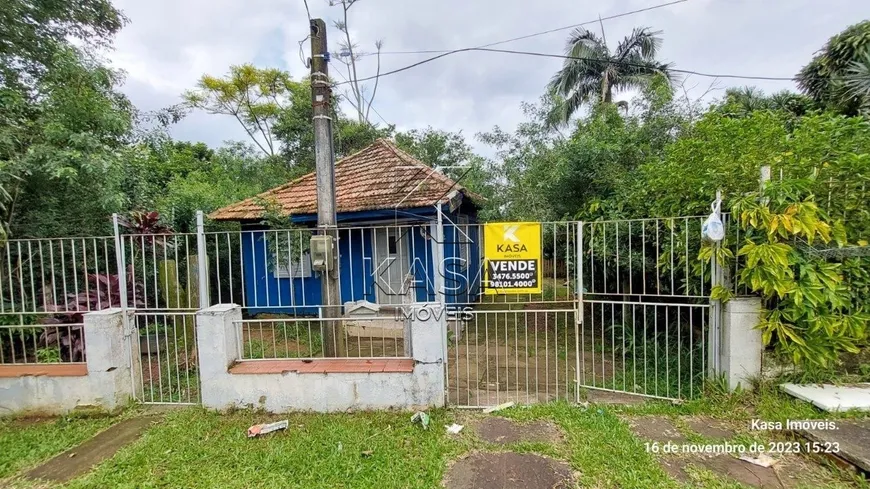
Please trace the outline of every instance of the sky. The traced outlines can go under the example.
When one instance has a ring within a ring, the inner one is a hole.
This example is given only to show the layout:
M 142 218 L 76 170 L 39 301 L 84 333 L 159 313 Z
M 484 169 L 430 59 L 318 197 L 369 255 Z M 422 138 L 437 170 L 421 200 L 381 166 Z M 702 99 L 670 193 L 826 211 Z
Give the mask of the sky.
M 127 72 L 123 90 L 140 110 L 151 111 L 179 103 L 182 92 L 193 87 L 200 75 L 224 75 L 231 65 L 246 63 L 287 70 L 297 80 L 308 74 L 301 59 L 299 43 L 309 32 L 304 0 L 114 0 L 131 22 L 117 35 L 114 51 L 108 54 L 112 65 Z M 664 41 L 659 58 L 677 68 L 708 73 L 792 77 L 830 37 L 848 26 L 870 17 L 868 0 L 689 0 L 685 2 L 585 26 L 600 33 L 602 28 L 610 47 L 638 26 L 661 30 Z M 381 79 L 370 120 L 375 124 L 394 123 L 398 130 L 433 128 L 461 132 L 481 150 L 473 135 L 497 125 L 510 131 L 524 119 L 520 103 L 537 101 L 550 78 L 561 66 L 561 60 L 482 52 L 458 53 Z M 358 0 L 349 11 L 350 34 L 361 51 L 372 52 L 376 41 L 383 40 L 383 51 L 436 50 L 470 47 L 585 22 L 666 3 L 671 0 L 603 0 L 598 2 L 555 0 Z M 216 147 L 229 140 L 247 141 L 247 135 L 232 117 L 193 112 L 170 130 L 175 139 L 200 141 Z M 768 92 L 796 88 L 791 81 L 751 81 L 691 76 L 685 82 L 691 97 L 700 97 L 714 81 L 719 90 L 707 96 L 714 97 L 728 87 L 752 84 Z M 507 49 L 563 54 L 569 29 L 496 46 Z M 330 6 L 327 0 L 308 0 L 311 16 L 327 21 L 329 44 L 335 50 L 343 34 L 331 25 L 343 16 L 341 6 Z M 400 68 L 431 56 L 427 54 L 383 54 L 381 72 Z M 367 56 L 358 61 L 359 78 L 376 74 L 376 57 Z M 335 71 L 344 65 L 332 62 L 333 79 L 342 81 Z M 309 43 L 304 42 L 304 57 L 309 57 Z M 346 104 L 345 114 L 354 110 Z

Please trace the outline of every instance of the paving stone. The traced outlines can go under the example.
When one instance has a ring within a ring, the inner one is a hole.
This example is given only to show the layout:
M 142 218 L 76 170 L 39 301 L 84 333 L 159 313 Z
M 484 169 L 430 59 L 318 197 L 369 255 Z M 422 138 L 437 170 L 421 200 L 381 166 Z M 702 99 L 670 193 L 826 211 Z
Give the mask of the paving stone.
M 664 443 L 670 442 L 681 443 L 688 441 L 669 418 L 657 416 L 634 417 L 628 420 L 631 429 L 638 437 L 655 442 Z
M 122 421 L 81 444 L 58 455 L 26 473 L 26 477 L 32 479 L 39 479 L 61 483 L 69 481 L 85 473 L 98 464 L 110 458 L 119 450 L 139 438 L 153 423 L 157 422 L 160 418 L 153 416 L 145 416 Z
M 750 486 L 761 489 L 782 489 L 783 487 L 777 474 L 773 467 L 763 467 L 747 462 L 738 459 L 728 455 L 721 455 L 712 458 L 699 460 L 697 464 L 713 472 L 725 477 Z
M 567 463 L 535 454 L 522 454 L 510 452 L 496 453 L 475 452 L 458 460 L 448 469 L 443 485 L 448 489 L 566 489 L 575 487 L 573 472 Z
M 687 459 L 675 457 L 663 457 L 659 459 L 659 464 L 666 473 L 672 478 L 682 483 L 690 482 L 691 479 L 686 470 L 686 468 L 689 464 L 689 460 Z
M 823 443 L 839 443 L 839 452 L 835 455 L 866 472 L 870 472 L 870 418 L 862 420 L 842 420 L 834 421 L 837 429 L 833 430 L 805 429 L 797 430 L 799 434 L 814 442 Z
M 538 443 L 553 443 L 561 440 L 562 434 L 558 427 L 546 421 L 537 421 L 529 423 L 519 423 L 502 417 L 489 417 L 475 423 L 474 430 L 481 439 L 487 442 L 497 444 L 505 444 L 521 442 Z
M 697 417 L 695 418 L 689 418 L 685 420 L 686 423 L 691 430 L 709 439 L 718 440 L 724 440 L 733 438 L 736 433 L 724 423 L 713 418 L 705 417 Z

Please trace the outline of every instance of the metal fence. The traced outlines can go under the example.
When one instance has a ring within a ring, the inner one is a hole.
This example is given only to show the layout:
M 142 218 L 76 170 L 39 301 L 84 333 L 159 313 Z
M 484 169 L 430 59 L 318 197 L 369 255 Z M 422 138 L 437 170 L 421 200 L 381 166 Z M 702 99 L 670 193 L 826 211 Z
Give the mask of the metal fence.
M 580 385 L 588 388 L 670 399 L 685 399 L 697 397 L 701 392 L 707 371 L 708 325 L 710 304 L 688 304 L 646 301 L 611 301 L 584 299 L 584 311 L 579 336 Z
M 144 310 L 197 310 L 200 305 L 199 276 L 199 260 L 197 252 L 197 234 L 179 233 L 177 234 L 147 234 L 121 235 L 123 269 L 127 285 L 126 307 Z
M 471 311 L 471 317 L 454 328 L 448 339 L 447 392 L 449 403 L 463 407 L 477 407 L 493 405 L 508 401 L 524 404 L 543 402 L 560 399 L 575 401 L 578 390 L 576 371 L 579 367 L 577 348 L 578 328 L 575 309 L 557 309 L 543 307 L 537 310 L 482 309 Z
M 580 306 L 582 313 L 578 350 L 582 367 L 579 382 L 589 388 L 668 398 L 690 398 L 699 395 L 708 371 L 710 340 L 719 326 L 717 306 L 709 300 L 712 286 L 722 279 L 711 261 L 698 259 L 702 248 L 701 229 L 705 216 L 587 222 L 580 224 Z
M 82 363 L 86 362 L 84 343 L 84 329 L 82 323 L 68 323 L 70 324 L 32 325 L 0 325 L 0 364 L 44 364 L 67 363 Z
M 117 264 L 113 237 L 17 239 L 7 241 L 0 250 L 0 315 L 17 314 L 56 314 L 95 310 L 119 304 L 117 281 L 109 280 L 110 276 L 117 276 Z
M 32 325 L 26 342 L 5 340 L 0 357 L 29 361 L 52 347 L 51 332 L 64 328 L 73 347 L 58 346 L 59 358 L 76 358 L 82 313 L 116 305 L 135 310 L 135 361 L 139 361 L 137 397 L 146 402 L 197 402 L 198 390 L 194 311 L 214 303 L 240 303 L 246 319 L 237 324 L 240 359 L 318 358 L 324 356 L 324 341 L 335 342 L 336 351 L 350 357 L 407 357 L 410 346 L 405 325 L 394 316 L 404 303 L 432 301 L 467 310 L 471 316 L 449 321 L 448 386 L 450 399 L 461 405 L 513 400 L 578 399 L 580 386 L 670 398 L 696 396 L 708 366 L 706 337 L 715 335 L 718 318 L 709 297 L 716 270 L 709 261 L 698 260 L 703 217 L 540 223 L 543 269 L 540 294 L 488 294 L 485 285 L 485 229 L 483 224 L 445 221 L 442 231 L 429 221 L 338 228 L 340 302 L 365 300 L 380 305 L 373 318 L 323 319 L 320 276 L 313 271 L 308 246 L 311 228 L 205 231 L 201 218 L 195 233 L 143 234 L 116 233 L 112 237 L 10 240 L 0 254 L 0 318 L 12 325 L 33 323 L 28 317 L 50 318 L 64 325 Z
M 235 322 L 238 344 L 238 357 L 243 360 L 278 359 L 306 359 L 323 358 L 325 354 L 324 342 L 326 337 L 335 340 L 334 350 L 343 357 L 364 358 L 401 358 L 410 356 L 410 340 L 406 321 L 389 317 L 342 319 L 338 320 L 302 317 L 288 319 L 284 318 L 244 320 Z M 324 334 L 324 328 L 333 328 L 337 334 Z M 340 337 L 344 342 L 337 341 Z
M 248 314 L 298 312 L 305 308 L 313 316 L 323 304 L 320 295 L 320 277 L 312 269 L 309 246 L 312 230 L 305 228 L 220 231 L 205 231 L 202 226 L 194 233 L 152 234 L 121 233 L 107 237 L 9 240 L 0 251 L 0 315 L 23 314 L 49 315 L 76 314 L 117 306 L 140 310 L 195 310 L 207 304 L 239 303 Z M 428 221 L 387 225 L 342 227 L 339 231 L 341 302 L 364 300 L 388 305 L 437 300 L 458 304 L 529 301 L 534 302 L 560 302 L 574 300 L 576 293 L 576 222 L 541 223 L 541 237 L 546 268 L 542 293 L 519 296 L 484 295 L 483 224 L 446 222 L 444 236 L 439 236 Z
M 160 312 L 146 311 L 134 313 L 133 355 L 133 378 L 137 399 L 141 402 L 158 404 L 163 403 L 184 404 L 200 402 L 200 396 L 197 346 L 197 337 L 194 314 L 179 312 Z

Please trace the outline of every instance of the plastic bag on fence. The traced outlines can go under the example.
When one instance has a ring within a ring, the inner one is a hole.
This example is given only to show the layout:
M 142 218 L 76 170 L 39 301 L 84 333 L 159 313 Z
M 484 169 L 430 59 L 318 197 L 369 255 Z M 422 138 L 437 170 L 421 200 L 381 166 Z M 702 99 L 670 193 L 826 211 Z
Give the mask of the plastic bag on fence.
M 702 237 L 710 240 L 716 242 L 720 241 L 724 238 L 725 234 L 724 226 L 720 217 L 720 212 L 721 200 L 717 200 L 711 204 L 712 212 L 704 222 L 702 226 Z

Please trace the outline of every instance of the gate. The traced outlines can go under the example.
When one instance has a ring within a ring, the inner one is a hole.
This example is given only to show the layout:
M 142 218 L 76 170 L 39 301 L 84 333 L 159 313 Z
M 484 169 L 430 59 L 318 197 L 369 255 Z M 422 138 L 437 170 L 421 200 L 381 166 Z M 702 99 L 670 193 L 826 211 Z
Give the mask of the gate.
M 696 397 L 701 391 L 707 369 L 711 271 L 710 263 L 699 260 L 703 217 L 674 218 L 581 222 L 578 229 L 579 309 L 580 314 L 578 381 L 582 387 L 671 399 Z
M 197 404 L 201 402 L 200 391 L 195 316 L 193 312 L 166 312 L 138 311 L 133 314 L 132 320 L 131 351 L 133 352 L 132 365 L 134 391 L 137 401 L 148 404 Z
M 580 401 L 582 389 L 594 389 L 668 399 L 686 399 L 700 395 L 708 369 L 711 322 L 715 328 L 717 314 L 709 299 L 712 278 L 711 262 L 699 260 L 703 216 L 609 221 L 542 223 L 544 279 L 542 294 L 479 296 L 462 317 L 448 322 L 447 377 L 447 402 L 458 407 L 484 407 L 509 401 L 524 404 L 557 400 Z M 483 237 L 480 226 L 470 225 L 467 239 L 481 246 Z

